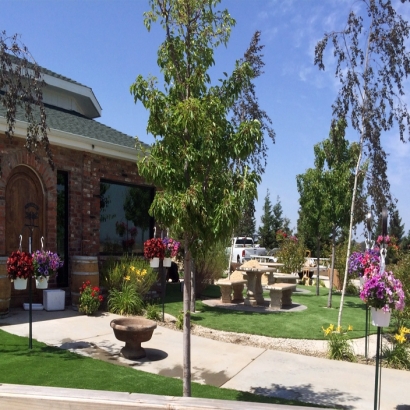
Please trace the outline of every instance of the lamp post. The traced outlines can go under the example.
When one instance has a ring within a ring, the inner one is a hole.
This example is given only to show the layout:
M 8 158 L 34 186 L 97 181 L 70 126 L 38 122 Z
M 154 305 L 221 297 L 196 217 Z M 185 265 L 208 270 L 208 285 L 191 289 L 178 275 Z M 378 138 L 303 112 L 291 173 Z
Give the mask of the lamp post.
M 25 219 L 29 221 L 23 226 L 29 229 L 30 233 L 29 240 L 29 253 L 32 254 L 32 246 L 33 232 L 35 228 L 38 228 L 38 225 L 35 225 L 35 222 L 38 218 L 39 206 L 34 203 L 30 202 L 24 206 L 25 214 Z M 29 338 L 29 349 L 32 349 L 32 276 L 29 279 Z
M 381 375 L 380 356 L 382 348 L 381 343 L 381 328 L 379 325 L 377 328 L 376 361 L 375 372 L 375 381 L 374 404 L 374 410 L 378 410 L 380 407 L 380 401 L 381 379 Z M 385 270 L 385 260 L 387 252 L 386 249 L 385 238 L 387 235 L 387 208 L 383 207 L 382 212 L 382 234 L 383 240 L 381 245 L 380 254 L 380 273 L 383 273 Z

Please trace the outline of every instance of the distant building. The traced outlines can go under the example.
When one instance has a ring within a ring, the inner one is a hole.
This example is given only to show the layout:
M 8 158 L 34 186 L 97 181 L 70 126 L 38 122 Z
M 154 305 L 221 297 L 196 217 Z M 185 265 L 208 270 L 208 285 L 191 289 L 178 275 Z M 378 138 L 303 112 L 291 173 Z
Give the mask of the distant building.
M 26 135 L 26 123 L 22 112 L 17 115 L 14 138 L 10 141 L 5 135 L 6 124 L 4 107 L 0 107 L 0 255 L 7 256 L 19 247 L 19 236 L 22 235 L 22 249 L 28 251 L 30 231 L 25 225 L 30 222 L 27 218 L 28 214 L 35 215 L 32 248 L 33 252 L 41 247 L 40 237 L 44 237 L 44 249 L 56 251 L 65 259 L 65 265 L 51 287 L 70 289 L 72 258 L 76 256 L 99 257 L 109 254 L 120 255 L 123 251 L 141 253 L 143 241 L 152 236 L 153 221 L 147 213 L 155 192 L 138 174 L 136 163 L 137 158 L 134 138 L 95 121 L 101 114 L 101 108 L 91 88 L 78 83 L 46 69 L 42 69 L 46 86 L 43 90 L 43 101 L 46 107 L 49 138 L 55 164 L 54 172 L 50 167 L 45 157 L 39 157 L 28 153 L 24 146 Z M 13 291 L 11 306 L 18 305 L 27 299 L 27 293 Z M 42 294 L 38 291 L 35 295 L 37 301 L 41 302 Z

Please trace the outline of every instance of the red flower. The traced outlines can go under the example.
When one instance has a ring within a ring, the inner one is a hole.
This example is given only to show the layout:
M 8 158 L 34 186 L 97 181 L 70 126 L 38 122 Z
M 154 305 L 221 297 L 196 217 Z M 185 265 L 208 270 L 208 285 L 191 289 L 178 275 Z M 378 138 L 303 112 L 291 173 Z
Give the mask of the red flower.
M 21 278 L 26 279 L 33 275 L 34 271 L 33 263 L 33 259 L 31 254 L 25 252 L 15 251 L 17 252 L 12 252 L 11 256 L 7 259 L 7 270 L 9 278 L 12 279 Z
M 153 238 L 144 242 L 144 257 L 147 259 L 151 259 L 155 257 L 157 257 L 161 259 L 163 259 L 165 255 L 165 246 L 163 242 L 160 238 Z

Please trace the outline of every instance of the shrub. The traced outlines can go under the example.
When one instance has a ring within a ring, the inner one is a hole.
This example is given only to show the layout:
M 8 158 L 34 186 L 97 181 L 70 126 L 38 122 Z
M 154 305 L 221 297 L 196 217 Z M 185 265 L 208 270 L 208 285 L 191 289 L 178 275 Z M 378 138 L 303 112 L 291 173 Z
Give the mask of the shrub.
M 120 290 L 115 288 L 109 291 L 108 302 L 108 309 L 110 312 L 122 315 L 137 315 L 142 313 L 143 303 L 140 295 L 135 288 L 131 282 L 124 280 Z
M 394 273 L 395 278 L 401 281 L 404 293 L 404 298 L 405 306 L 402 312 L 395 310 L 392 313 L 392 317 L 396 322 L 395 324 L 397 328 L 408 325 L 410 324 L 410 264 L 410 253 L 405 253 L 401 259 L 396 266 L 390 266 Z
M 283 272 L 288 273 L 296 273 L 300 271 L 305 261 L 305 247 L 303 239 L 299 239 L 295 236 L 284 236 L 278 234 L 276 239 L 280 240 L 280 250 L 277 255 L 280 262 L 284 264 L 283 268 Z
M 347 361 L 352 362 L 356 361 L 353 348 L 351 341 L 347 336 L 347 332 L 353 330 L 351 326 L 348 327 L 347 331 L 343 331 L 342 327 L 338 327 L 335 331 L 334 325 L 330 324 L 328 328 L 325 329 L 322 327 L 324 334 L 327 338 L 328 342 L 328 358 L 335 360 L 343 360 Z
M 100 291 L 99 287 L 92 287 L 90 281 L 85 281 L 80 289 L 80 293 L 78 310 L 83 313 L 87 315 L 94 315 L 98 309 L 100 305 L 103 300 L 103 296 L 100 295 Z
M 215 280 L 221 278 L 224 272 L 227 268 L 226 247 L 221 242 L 215 245 L 205 253 L 200 253 L 194 261 L 195 271 L 195 294 L 199 297 L 205 288 Z
M 183 329 L 183 325 L 184 315 L 183 310 L 182 312 L 181 310 L 176 319 L 176 321 L 175 325 L 177 329 L 181 330 Z
M 147 304 L 145 308 L 145 314 L 146 318 L 152 320 L 159 321 L 161 320 L 161 316 L 158 310 L 158 306 L 154 304 Z

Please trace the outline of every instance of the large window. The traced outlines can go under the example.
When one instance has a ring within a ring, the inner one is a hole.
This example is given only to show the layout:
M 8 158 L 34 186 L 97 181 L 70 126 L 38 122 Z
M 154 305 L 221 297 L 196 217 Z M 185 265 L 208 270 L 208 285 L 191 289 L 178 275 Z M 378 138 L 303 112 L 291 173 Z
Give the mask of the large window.
M 152 236 L 153 223 L 153 219 L 149 216 L 148 211 L 152 202 L 154 193 L 153 188 L 141 186 L 132 186 L 122 185 L 108 181 L 101 181 L 100 188 L 100 253 L 107 254 L 135 253 L 139 254 L 143 253 L 143 244 L 145 240 Z

